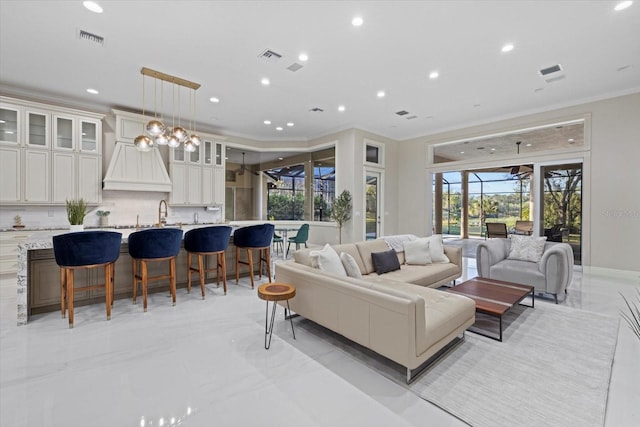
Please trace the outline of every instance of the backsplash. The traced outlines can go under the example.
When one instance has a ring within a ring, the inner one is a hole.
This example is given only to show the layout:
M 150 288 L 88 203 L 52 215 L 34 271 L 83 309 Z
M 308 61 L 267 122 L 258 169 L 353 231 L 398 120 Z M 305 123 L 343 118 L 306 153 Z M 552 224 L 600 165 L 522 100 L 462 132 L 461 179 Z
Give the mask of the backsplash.
M 109 211 L 108 222 L 110 226 L 123 225 L 135 225 L 138 214 L 140 225 L 157 223 L 159 202 L 163 199 L 168 201 L 169 197 L 168 193 L 149 192 L 103 191 L 103 203 L 89 209 L 84 221 L 85 227 L 97 227 L 99 223 L 98 210 Z M 67 228 L 69 224 L 64 206 L 4 206 L 0 207 L 0 229 L 10 229 L 14 224 L 14 215 L 20 215 L 26 228 Z M 194 216 L 197 212 L 198 223 L 214 223 L 222 221 L 222 207 L 218 210 L 208 211 L 201 207 L 176 207 L 170 206 L 166 223 L 194 223 Z

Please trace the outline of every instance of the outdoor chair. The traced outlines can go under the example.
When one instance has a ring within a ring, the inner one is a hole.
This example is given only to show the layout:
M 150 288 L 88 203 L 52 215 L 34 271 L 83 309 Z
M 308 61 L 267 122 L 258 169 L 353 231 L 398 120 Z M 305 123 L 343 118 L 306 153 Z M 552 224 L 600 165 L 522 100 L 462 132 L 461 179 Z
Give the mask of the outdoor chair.
M 507 228 L 505 223 L 486 223 L 487 238 L 507 238 Z

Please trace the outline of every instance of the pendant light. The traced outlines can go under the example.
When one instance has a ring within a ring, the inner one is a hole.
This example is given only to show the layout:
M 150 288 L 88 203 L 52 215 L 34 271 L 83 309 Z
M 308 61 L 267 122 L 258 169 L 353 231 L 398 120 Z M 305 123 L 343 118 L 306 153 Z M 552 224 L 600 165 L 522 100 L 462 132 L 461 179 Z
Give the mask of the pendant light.
M 153 147 L 154 143 L 149 137 L 144 134 L 144 124 L 143 127 L 143 133 L 134 139 L 134 144 L 136 148 L 140 151 L 146 152 L 150 151 Z M 143 117 L 145 117 L 145 76 L 143 73 L 142 80 L 142 109 Z

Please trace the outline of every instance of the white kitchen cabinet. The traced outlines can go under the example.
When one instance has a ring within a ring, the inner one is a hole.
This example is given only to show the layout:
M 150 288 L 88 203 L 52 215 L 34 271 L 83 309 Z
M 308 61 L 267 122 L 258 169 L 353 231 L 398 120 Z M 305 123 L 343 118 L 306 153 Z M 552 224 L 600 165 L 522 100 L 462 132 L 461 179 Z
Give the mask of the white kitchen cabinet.
M 225 168 L 214 168 L 213 187 L 213 204 L 218 205 L 224 205 L 225 201 Z
M 202 205 L 210 205 L 214 204 L 214 196 L 215 198 L 213 183 L 214 172 L 213 168 L 207 167 L 202 167 L 202 186 L 201 190 L 202 198 Z
M 7 203 L 22 204 L 64 204 L 67 199 L 84 198 L 87 202 L 97 204 L 101 202 L 102 185 L 102 115 L 87 112 L 0 96 L 0 144 L 3 149 L 0 153 L 1 176 L 4 188 L 0 192 L 0 200 Z M 9 145 L 14 146 L 14 150 L 9 149 Z
M 0 202 L 19 202 L 21 199 L 21 149 L 16 147 L 0 146 Z
M 202 180 L 203 178 L 202 167 L 196 166 L 189 166 L 188 169 L 188 179 L 186 191 L 188 204 L 193 205 L 202 205 L 202 189 L 203 185 Z
M 2 103 L 0 103 L 0 144 L 19 145 L 21 140 L 21 125 L 22 109 L 18 106 Z
M 17 256 L 18 254 L 18 245 L 30 236 L 32 232 L 18 231 L 9 231 L 7 232 L 0 232 L 0 274 L 16 274 L 18 270 Z
M 172 192 L 170 194 L 169 203 L 173 205 L 182 205 L 186 204 L 188 199 L 187 188 L 188 179 L 187 166 L 183 164 L 172 163 L 170 167 Z
M 51 163 L 51 152 L 43 150 L 24 150 L 24 171 L 22 176 L 24 177 L 24 193 L 23 202 L 33 204 L 49 203 L 51 199 L 50 195 Z

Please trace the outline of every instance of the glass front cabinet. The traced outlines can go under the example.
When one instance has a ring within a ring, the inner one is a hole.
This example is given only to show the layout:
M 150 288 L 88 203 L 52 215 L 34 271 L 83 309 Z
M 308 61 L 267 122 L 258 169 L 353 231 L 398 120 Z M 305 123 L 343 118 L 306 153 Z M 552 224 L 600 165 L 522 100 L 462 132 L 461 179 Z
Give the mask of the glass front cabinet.
M 0 191 L 0 201 L 5 203 L 26 204 L 64 204 L 66 199 L 83 198 L 90 204 L 101 203 L 102 185 L 102 121 L 103 115 L 0 96 L 0 160 L 0 164 L 12 167 L 3 167 L 0 173 L 0 178 L 7 191 Z

